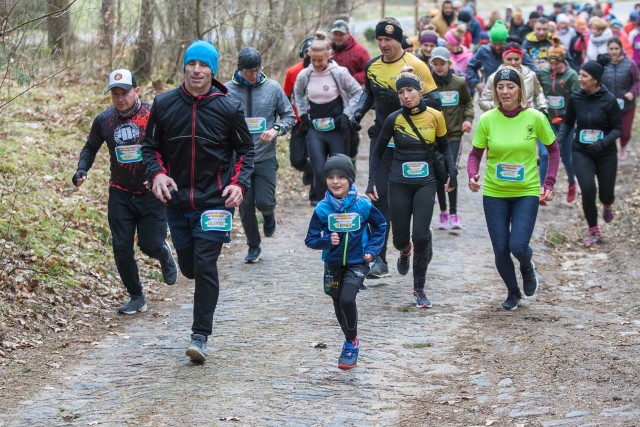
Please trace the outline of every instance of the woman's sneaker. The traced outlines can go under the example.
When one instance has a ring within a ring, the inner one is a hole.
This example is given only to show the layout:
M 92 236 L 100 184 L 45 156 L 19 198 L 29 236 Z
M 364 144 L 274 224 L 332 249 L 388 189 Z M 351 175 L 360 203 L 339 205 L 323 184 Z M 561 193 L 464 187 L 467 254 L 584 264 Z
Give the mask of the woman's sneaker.
M 372 264 L 369 272 L 365 278 L 374 279 L 381 278 L 390 276 L 389 271 L 387 264 L 379 257 L 377 257 Z
M 432 308 L 432 304 L 431 302 L 427 297 L 423 289 L 414 289 L 413 296 L 414 294 L 414 299 L 417 307 L 420 308 Z
M 342 349 L 341 354 L 339 358 L 338 367 L 341 369 L 351 369 L 357 367 L 357 363 L 359 352 L 359 339 L 356 337 L 353 342 L 345 339 Z
M 593 226 L 595 227 L 590 227 L 589 230 L 590 236 L 586 239 L 584 243 L 587 247 L 602 243 L 600 228 L 599 226 Z
M 610 205 L 607 209 L 607 207 L 603 207 L 603 218 L 606 223 L 610 223 L 614 219 L 615 213 L 612 207 Z
M 437 225 L 437 229 L 441 230 L 445 230 L 449 228 L 449 213 L 446 211 L 442 212 L 441 212 L 439 216 L 439 220 Z
M 523 282 L 523 286 L 524 294 L 528 297 L 534 296 L 538 288 L 538 282 L 535 265 L 532 261 L 527 268 L 522 268 L 520 269 Z
M 508 293 L 508 295 L 506 299 L 502 304 L 502 308 L 506 310 L 513 310 L 517 309 L 518 305 L 520 305 L 521 299 L 522 301 L 522 296 L 519 290 L 517 291 L 513 291 Z
M 463 229 L 462 225 L 461 224 L 460 216 L 456 214 L 452 214 L 450 215 L 449 216 L 449 220 L 450 228 L 454 230 L 459 230 Z
M 410 261 L 412 250 L 412 244 L 410 246 L 407 253 L 400 251 L 399 256 L 397 262 L 397 269 L 399 274 L 404 275 L 408 273 L 410 265 Z

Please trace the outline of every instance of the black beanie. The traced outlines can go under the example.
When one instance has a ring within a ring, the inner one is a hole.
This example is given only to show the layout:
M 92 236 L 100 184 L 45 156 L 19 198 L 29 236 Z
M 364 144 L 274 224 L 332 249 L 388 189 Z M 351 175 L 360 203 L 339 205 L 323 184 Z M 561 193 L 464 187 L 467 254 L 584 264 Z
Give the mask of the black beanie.
M 238 59 L 238 69 L 241 70 L 251 69 L 261 67 L 261 56 L 260 52 L 256 49 L 252 47 L 245 47 L 239 52 Z
M 586 63 L 580 68 L 589 74 L 600 84 L 604 71 L 604 67 L 610 62 L 610 58 L 608 54 L 599 54 L 596 60 L 591 60 Z
M 356 174 L 353 164 L 351 160 L 347 155 L 341 154 L 335 154 L 328 158 L 325 164 L 325 179 L 330 175 L 335 173 L 343 176 L 348 179 L 350 184 L 352 184 L 355 182 Z
M 472 19 L 471 20 L 471 15 L 468 11 L 464 10 L 461 10 L 458 14 L 458 20 L 464 23 L 470 23 Z

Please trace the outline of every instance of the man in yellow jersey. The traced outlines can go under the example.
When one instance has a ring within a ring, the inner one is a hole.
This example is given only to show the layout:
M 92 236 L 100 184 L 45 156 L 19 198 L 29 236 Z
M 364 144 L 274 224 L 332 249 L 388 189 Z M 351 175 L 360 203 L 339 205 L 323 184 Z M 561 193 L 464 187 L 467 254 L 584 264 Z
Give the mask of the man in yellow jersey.
M 404 51 L 402 47 L 403 31 L 398 21 L 394 18 L 383 18 L 376 26 L 376 37 L 381 55 L 370 60 L 365 66 L 365 77 L 364 90 L 351 121 L 353 127 L 359 130 L 361 118 L 375 105 L 375 121 L 373 126 L 368 129 L 370 140 L 370 155 L 375 146 L 383 124 L 388 115 L 402 107 L 395 88 L 395 80 L 405 66 L 413 67 L 413 73 L 420 78 L 422 85 L 422 95 L 428 106 L 441 110 L 441 103 L 435 82 L 427 65 L 415 56 Z M 374 204 L 383 214 L 388 224 L 390 220 L 387 193 L 389 169 L 393 155 L 393 150 L 386 149 L 377 178 L 378 199 Z M 386 259 L 386 250 L 389 228 L 388 226 L 384 246 L 372 265 L 368 277 L 373 278 L 385 277 L 389 275 Z

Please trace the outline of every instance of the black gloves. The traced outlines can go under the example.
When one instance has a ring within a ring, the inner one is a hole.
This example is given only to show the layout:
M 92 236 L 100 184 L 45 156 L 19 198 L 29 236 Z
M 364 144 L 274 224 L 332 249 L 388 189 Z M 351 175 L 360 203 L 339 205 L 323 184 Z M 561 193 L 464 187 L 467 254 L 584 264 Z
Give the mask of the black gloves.
M 356 111 L 350 119 L 350 125 L 353 129 L 357 131 L 361 130 L 362 127 L 360 123 L 361 120 L 363 115 L 360 111 Z
M 77 182 L 81 179 L 87 177 L 87 171 L 83 169 L 78 169 L 72 178 L 72 182 L 74 186 L 78 186 Z
M 301 122 L 300 126 L 299 131 L 304 133 L 308 131 L 309 129 L 309 118 L 308 114 L 304 114 L 300 116 Z
M 389 89 L 385 88 L 380 90 L 380 98 L 383 103 L 385 103 L 400 106 L 400 102 L 399 97 L 396 91 Z

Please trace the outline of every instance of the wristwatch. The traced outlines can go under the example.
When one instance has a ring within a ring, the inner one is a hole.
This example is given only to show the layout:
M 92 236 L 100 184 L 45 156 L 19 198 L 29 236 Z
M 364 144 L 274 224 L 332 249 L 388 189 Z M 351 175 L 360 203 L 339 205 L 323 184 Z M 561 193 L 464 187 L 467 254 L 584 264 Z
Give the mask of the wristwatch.
M 274 124 L 272 128 L 278 132 L 278 136 L 279 135 L 281 130 L 281 126 L 278 124 Z

